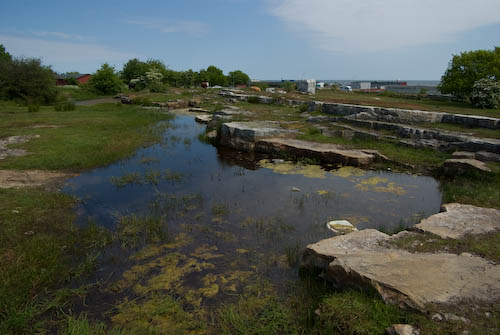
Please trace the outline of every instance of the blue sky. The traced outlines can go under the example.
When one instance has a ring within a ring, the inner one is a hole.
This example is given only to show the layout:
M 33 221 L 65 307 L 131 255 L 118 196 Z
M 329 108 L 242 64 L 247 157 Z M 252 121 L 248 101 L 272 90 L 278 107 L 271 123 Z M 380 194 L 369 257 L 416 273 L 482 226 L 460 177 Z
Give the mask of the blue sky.
M 58 72 L 75 71 L 92 73 L 105 61 L 120 69 L 128 59 L 136 57 L 144 60 L 150 58 L 161 59 L 171 68 L 177 70 L 198 70 L 214 64 L 226 72 L 241 69 L 256 79 L 308 78 L 325 79 L 378 79 L 437 80 L 442 75 L 452 55 L 466 50 L 489 49 L 500 45 L 500 0 L 494 0 L 307 0 L 238 0 L 118 1 L 112 0 L 90 1 L 18 1 L 3 1 L 0 5 L 0 43 L 15 56 L 38 57 Z

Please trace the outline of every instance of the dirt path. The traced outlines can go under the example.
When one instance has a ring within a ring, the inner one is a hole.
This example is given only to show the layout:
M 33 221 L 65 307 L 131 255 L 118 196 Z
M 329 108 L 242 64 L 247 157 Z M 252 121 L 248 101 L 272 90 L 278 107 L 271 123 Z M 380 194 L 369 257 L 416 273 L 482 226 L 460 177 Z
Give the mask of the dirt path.
M 70 177 L 77 176 L 73 173 L 51 172 L 49 171 L 35 170 L 18 171 L 14 170 L 0 170 L 0 188 L 14 188 L 29 187 L 44 186 L 49 184 L 53 184 L 61 182 L 65 179 Z

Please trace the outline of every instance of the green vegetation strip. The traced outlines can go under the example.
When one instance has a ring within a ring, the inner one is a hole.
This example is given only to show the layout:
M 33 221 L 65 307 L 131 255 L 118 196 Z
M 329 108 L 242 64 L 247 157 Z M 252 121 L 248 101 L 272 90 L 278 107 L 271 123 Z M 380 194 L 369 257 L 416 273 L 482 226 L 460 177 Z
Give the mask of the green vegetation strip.
M 0 107 L 0 117 L 2 121 L 0 128 L 0 137 L 37 134 L 39 138 L 17 146 L 28 151 L 30 155 L 19 157 L 9 157 L 0 163 L 0 169 L 36 169 L 77 171 L 105 165 L 130 155 L 139 147 L 159 140 L 162 133 L 161 127 L 151 127 L 157 122 L 171 118 L 171 116 L 133 106 L 106 104 L 89 107 L 77 107 L 75 111 L 56 112 L 53 107 L 42 107 L 40 112 L 34 113 L 28 113 L 25 107 L 18 107 L 12 104 L 2 103 Z M 47 126 L 47 128 L 32 128 L 34 126 Z

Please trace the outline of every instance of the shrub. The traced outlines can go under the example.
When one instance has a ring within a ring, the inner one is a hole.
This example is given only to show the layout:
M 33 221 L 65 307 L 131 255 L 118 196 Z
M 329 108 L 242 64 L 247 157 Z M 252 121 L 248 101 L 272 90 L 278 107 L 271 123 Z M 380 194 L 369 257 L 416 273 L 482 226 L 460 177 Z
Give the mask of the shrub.
M 38 112 L 40 111 L 40 107 L 39 104 L 29 104 L 28 107 L 28 112 L 31 113 Z
M 32 58 L 17 58 L 13 59 L 3 56 L 0 62 L 0 96 L 9 99 L 22 101 L 27 104 L 33 104 L 50 103 L 55 100 L 57 93 L 55 86 L 54 74 L 50 67 L 43 66 L 40 59 Z
M 136 97 L 131 99 L 131 104 L 135 105 L 150 106 L 152 105 L 152 103 L 149 98 L 143 97 Z
M 500 82 L 495 80 L 491 79 L 484 78 L 479 80 L 474 83 L 471 99 L 472 104 L 477 107 L 482 108 L 487 108 L 500 109 Z
M 76 109 L 75 104 L 72 102 L 59 102 L 54 106 L 56 112 L 57 111 L 71 111 Z
M 89 81 L 89 84 L 97 94 L 109 95 L 118 93 L 121 89 L 122 83 L 115 71 L 114 67 L 110 66 L 109 64 L 105 63 L 101 67 L 91 78 Z

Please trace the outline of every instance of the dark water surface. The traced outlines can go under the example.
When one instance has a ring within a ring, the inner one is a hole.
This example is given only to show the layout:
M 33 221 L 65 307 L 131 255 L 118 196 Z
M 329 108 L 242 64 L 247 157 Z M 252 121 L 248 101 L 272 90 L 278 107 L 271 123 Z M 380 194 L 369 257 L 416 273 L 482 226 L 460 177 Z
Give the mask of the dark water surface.
M 416 223 L 417 219 L 439 212 L 441 197 L 436 180 L 430 177 L 386 172 L 366 171 L 347 167 L 341 168 L 309 166 L 288 162 L 266 160 L 266 157 L 254 157 L 247 153 L 215 148 L 198 140 L 198 135 L 204 132 L 204 126 L 194 122 L 194 117 L 179 115 L 171 123 L 171 127 L 166 130 L 162 143 L 138 150 L 133 157 L 105 167 L 94 170 L 71 179 L 63 191 L 83 200 L 78 212 L 78 222 L 85 224 L 89 218 L 111 230 L 115 230 L 121 216 L 160 217 L 163 232 L 168 235 L 168 244 L 160 239 L 144 240 L 127 253 L 119 252 L 120 261 L 100 267 L 98 276 L 105 277 L 114 289 L 107 292 L 132 292 L 143 295 L 151 290 L 163 289 L 181 296 L 191 295 L 190 304 L 208 303 L 221 292 L 236 291 L 243 280 L 257 273 L 277 284 L 284 279 L 296 278 L 296 262 L 301 250 L 308 244 L 334 235 L 326 227 L 327 221 L 347 218 L 360 229 L 377 228 L 389 231 Z M 171 274 L 192 260 L 204 265 L 196 270 L 183 268 L 173 280 Z M 119 177 L 135 175 L 134 182 L 119 186 Z M 176 255 L 179 259 L 174 265 L 165 263 L 165 255 Z M 146 256 L 134 258 L 133 251 L 146 250 Z M 212 291 L 195 291 L 201 287 L 210 287 Z M 171 241 L 181 241 L 183 236 L 185 242 L 175 245 Z M 183 286 L 190 286 L 193 291 L 187 291 Z

